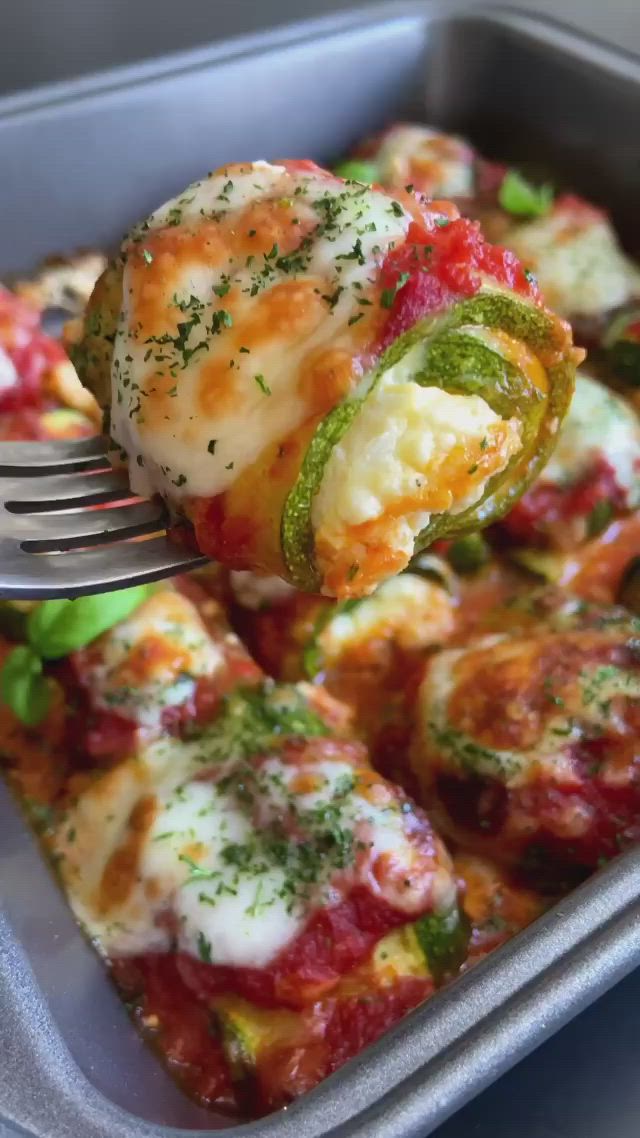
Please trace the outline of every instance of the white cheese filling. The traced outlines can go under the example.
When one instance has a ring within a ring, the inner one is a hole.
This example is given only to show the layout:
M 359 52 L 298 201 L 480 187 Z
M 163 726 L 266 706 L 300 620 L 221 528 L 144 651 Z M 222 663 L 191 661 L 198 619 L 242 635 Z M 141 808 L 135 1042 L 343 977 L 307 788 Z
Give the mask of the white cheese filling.
M 480 396 L 452 394 L 435 386 L 421 386 L 411 380 L 424 350 L 417 344 L 397 363 L 386 371 L 329 457 L 319 489 L 313 501 L 311 517 L 314 531 L 335 547 L 343 546 L 348 528 L 383 518 L 395 503 L 410 500 L 441 479 L 439 469 L 454 447 L 479 448 L 494 427 L 504 422 Z M 425 510 L 406 511 L 401 509 L 398 518 L 389 513 L 389 530 L 394 532 L 393 545 L 411 557 L 416 536 L 429 524 L 431 513 Z M 446 512 L 459 514 L 482 498 L 488 479 L 475 480 L 471 492 L 456 496 L 455 486 L 451 486 Z M 505 451 L 500 469 L 505 468 L 520 438 L 520 425 L 513 419 L 507 423 L 512 446 Z

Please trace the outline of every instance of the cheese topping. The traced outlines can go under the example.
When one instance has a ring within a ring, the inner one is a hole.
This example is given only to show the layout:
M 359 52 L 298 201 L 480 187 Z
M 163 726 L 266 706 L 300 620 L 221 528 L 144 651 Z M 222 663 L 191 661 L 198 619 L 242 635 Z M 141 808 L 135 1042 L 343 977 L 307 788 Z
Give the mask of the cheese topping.
M 617 666 L 590 663 L 568 682 L 551 684 L 548 695 L 549 711 L 534 742 L 517 750 L 494 748 L 474 739 L 449 718 L 449 702 L 455 691 L 458 679 L 457 666 L 469 652 L 479 651 L 478 668 L 482 666 L 481 651 L 499 646 L 501 666 L 506 677 L 511 657 L 518 666 L 528 647 L 516 638 L 511 644 L 506 636 L 492 636 L 476 641 L 471 649 L 447 650 L 434 658 L 419 693 L 418 728 L 415 749 L 417 770 L 422 767 L 421 754 L 439 755 L 439 762 L 463 772 L 499 779 L 511 788 L 524 785 L 533 779 L 546 777 L 559 783 L 580 785 L 582 777 L 575 770 L 573 747 L 582 740 L 596 737 L 604 724 L 616 726 L 615 699 L 634 700 L 640 698 L 640 677 Z M 526 710 L 523 702 L 521 710 L 523 729 L 526 721 Z M 496 701 L 496 715 L 500 712 L 499 697 Z M 500 691 L 497 696 L 502 698 L 506 692 Z M 615 781 L 615 768 L 610 775 Z
M 473 151 L 462 139 L 416 124 L 398 124 L 385 132 L 375 157 L 380 173 L 380 179 L 383 184 L 400 187 L 413 184 L 415 189 L 432 197 L 471 197 L 474 192 L 474 166 Z
M 148 599 L 126 620 L 119 623 L 97 640 L 83 657 L 82 680 L 91 691 L 96 706 L 115 711 L 135 722 L 148 733 L 160 729 L 165 708 L 184 704 L 194 694 L 197 677 L 214 675 L 223 663 L 223 653 L 209 636 L 194 605 L 179 593 L 169 588 L 163 588 Z
M 197 183 L 154 213 L 132 236 L 124 252 L 123 307 L 114 344 L 111 422 L 114 441 L 128 454 L 130 483 L 140 495 L 158 491 L 169 497 L 214 496 L 225 490 L 271 444 L 285 438 L 313 415 L 328 411 L 359 379 L 362 347 L 371 340 L 378 306 L 369 301 L 374 271 L 390 244 L 405 236 L 411 220 L 404 208 L 380 192 L 313 170 L 258 162 L 226 168 Z
M 597 381 L 582 374 L 577 377 L 574 397 L 559 436 L 557 446 L 541 477 L 541 481 L 554 483 L 561 486 L 570 485 L 578 481 L 592 469 L 595 460 L 604 459 L 615 472 L 617 485 L 627 492 L 629 508 L 640 504 L 640 423 L 632 407 Z
M 454 629 L 454 602 L 445 589 L 434 581 L 409 573 L 404 573 L 385 582 L 370 597 L 358 602 L 347 611 L 339 611 L 329 621 L 317 638 L 324 657 L 329 663 L 338 659 L 346 652 L 375 638 L 391 638 L 403 649 L 410 650 L 436 643 L 444 638 Z
M 535 272 L 547 304 L 561 316 L 597 317 L 622 305 L 640 294 L 640 273 L 619 247 L 616 235 L 608 220 L 596 211 L 563 205 L 561 201 L 547 216 L 512 228 L 503 240 Z
M 165 738 L 90 785 L 67 817 L 58 837 L 57 851 L 76 914 L 105 954 L 114 956 L 175 947 L 209 963 L 264 968 L 301 931 L 312 912 L 322 905 L 336 905 L 358 883 L 409 917 L 431 909 L 453 905 L 455 886 L 446 858 L 431 840 L 425 844 L 427 831 L 387 783 L 369 769 L 355 765 L 347 743 L 319 738 L 289 759 L 271 751 L 254 758 L 246 731 L 247 705 L 239 695 L 224 724 L 213 724 L 209 733 L 190 741 Z

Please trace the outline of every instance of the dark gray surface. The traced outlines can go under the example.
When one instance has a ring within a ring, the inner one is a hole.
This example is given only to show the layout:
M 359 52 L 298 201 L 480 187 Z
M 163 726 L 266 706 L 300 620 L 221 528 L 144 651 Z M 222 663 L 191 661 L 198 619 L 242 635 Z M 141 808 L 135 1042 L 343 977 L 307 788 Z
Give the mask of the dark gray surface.
M 0 262 L 18 267 L 58 244 L 110 239 L 134 215 L 211 163 L 248 154 L 310 151 L 321 158 L 392 113 L 419 108 L 426 82 L 421 59 L 428 48 L 427 97 L 431 115 L 494 143 L 497 151 L 517 144 L 527 123 L 527 150 L 551 135 L 552 151 L 571 168 L 580 161 L 579 185 L 603 197 L 613 194 L 621 219 L 633 221 L 638 193 L 627 176 L 640 177 L 637 155 L 638 90 L 629 65 L 592 46 L 572 50 L 570 38 L 556 31 L 540 38 L 525 26 L 516 36 L 468 24 L 466 37 L 427 35 L 422 21 L 400 18 L 383 28 L 344 30 L 326 46 L 308 40 L 249 61 L 239 58 L 214 74 L 206 65 L 155 86 L 148 76 L 127 94 L 115 82 L 108 93 L 90 95 L 79 110 L 62 97 L 47 109 L 30 99 L 31 110 L 0 122 L 0 209 L 13 220 L 1 239 Z M 246 1133 L 312 1135 L 337 1125 L 355 1138 L 416 1138 L 631 968 L 640 950 L 639 854 L 615 866 L 496 958 L 426 1007 L 369 1053 L 286 1114 L 250 1128 Z M 9 930 L 0 936 L 6 993 L 0 1024 L 0 1056 L 5 1068 L 0 1090 L 8 1114 L 46 1138 L 127 1138 L 158 1133 L 158 1128 L 122 1113 L 122 1106 L 145 1119 L 163 1118 L 174 1125 L 206 1125 L 172 1090 L 128 1028 L 91 952 L 83 945 L 16 819 L 6 813 L 0 841 L 8 860 L 1 885 L 12 924 L 28 954 L 29 964 Z M 567 1097 L 557 1063 L 546 1070 L 548 1047 L 512 1076 L 515 1090 L 496 1117 L 495 1088 L 444 1129 L 440 1138 L 565 1138 L 619 1138 L 614 1129 L 590 1130 L 602 1117 L 574 1081 L 569 1092 L 581 1106 L 576 1129 L 564 1131 L 559 1108 Z M 576 1075 L 572 1038 L 563 1063 Z M 590 67 L 604 68 L 594 90 Z M 340 1124 L 358 1110 L 365 1110 L 353 1124 Z M 592 1079 L 600 1103 L 603 1085 Z M 210 134 L 204 158 L 201 141 Z M 254 109 L 247 123 L 247 100 Z M 589 1047 L 577 1052 L 585 1062 Z
M 181 0 L 178 6 L 174 0 L 22 0 L 14 5 L 5 0 L 7 14 L 2 21 L 2 67 L 0 71 L 0 92 L 27 89 L 35 85 L 153 57 L 167 52 L 200 46 L 234 36 L 322 13 L 326 15 L 349 8 L 366 7 L 368 0 Z M 621 47 L 640 46 L 640 3 L 636 0 L 613 0 L 609 4 L 598 0 L 513 0 L 513 7 L 558 17 Z M 469 0 L 469 6 L 487 7 L 485 0 Z
M 640 974 L 636 972 L 579 1017 L 435 1132 L 432 1138 L 638 1138 L 640 1130 Z

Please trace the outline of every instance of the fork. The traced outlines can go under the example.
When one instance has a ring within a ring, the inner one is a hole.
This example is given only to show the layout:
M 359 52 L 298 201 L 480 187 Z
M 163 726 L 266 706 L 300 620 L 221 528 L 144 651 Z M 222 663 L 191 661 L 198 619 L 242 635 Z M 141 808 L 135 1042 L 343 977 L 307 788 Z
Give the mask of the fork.
M 75 596 L 102 592 L 167 577 L 202 565 L 207 560 L 171 542 L 165 533 L 169 518 L 162 501 L 133 498 L 125 476 L 113 471 L 107 457 L 107 440 L 100 436 L 65 442 L 0 442 L 0 600 L 32 600 Z

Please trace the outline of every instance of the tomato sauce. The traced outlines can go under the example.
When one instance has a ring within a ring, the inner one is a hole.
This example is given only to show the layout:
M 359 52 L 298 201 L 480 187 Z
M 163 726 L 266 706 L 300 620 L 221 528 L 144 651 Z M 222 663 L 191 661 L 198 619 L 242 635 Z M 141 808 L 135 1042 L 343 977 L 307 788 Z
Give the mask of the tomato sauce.
M 587 522 L 598 503 L 607 504 L 611 514 L 621 514 L 627 511 L 627 491 L 617 483 L 616 470 L 601 456 L 593 462 L 588 472 L 571 485 L 560 485 L 544 481 L 544 474 L 532 489 L 516 504 L 502 524 L 505 530 L 517 541 L 526 545 L 545 546 L 550 539 L 561 546 L 571 539 L 574 527 L 568 528 L 572 522 Z
M 12 413 L 42 406 L 42 401 L 46 396 L 44 385 L 45 378 L 50 369 L 67 359 L 61 345 L 41 331 L 39 311 L 0 287 L 0 349 L 12 364 L 15 372 L 15 382 L 0 388 L 0 413 Z
M 366 958 L 380 938 L 393 928 L 406 923 L 407 915 L 396 910 L 364 888 L 356 887 L 345 901 L 329 908 L 319 910 L 312 916 L 303 932 L 288 945 L 267 969 L 238 968 L 205 964 L 186 954 L 178 956 L 178 970 L 185 984 L 203 1000 L 231 991 L 261 1006 L 302 1008 L 331 991 L 342 977 Z
M 406 243 L 390 251 L 382 264 L 380 282 L 383 289 L 396 293 L 381 334 L 380 349 L 384 349 L 426 315 L 449 307 L 458 300 L 475 295 L 481 287 L 483 275 L 492 277 L 497 283 L 514 290 L 531 301 L 539 302 L 540 294 L 536 284 L 525 271 L 513 253 L 499 246 L 490 245 L 482 236 L 479 223 L 463 218 L 454 219 L 430 217 L 425 226 L 413 221 L 409 229 Z
M 207 1007 L 196 999 L 181 979 L 175 956 L 168 954 L 149 955 L 112 961 L 110 967 L 114 980 L 131 1007 L 136 1021 L 146 1039 L 161 1055 L 179 1084 L 204 1105 L 233 1108 L 238 1106 L 230 1074 L 220 1039 L 216 1037 Z

